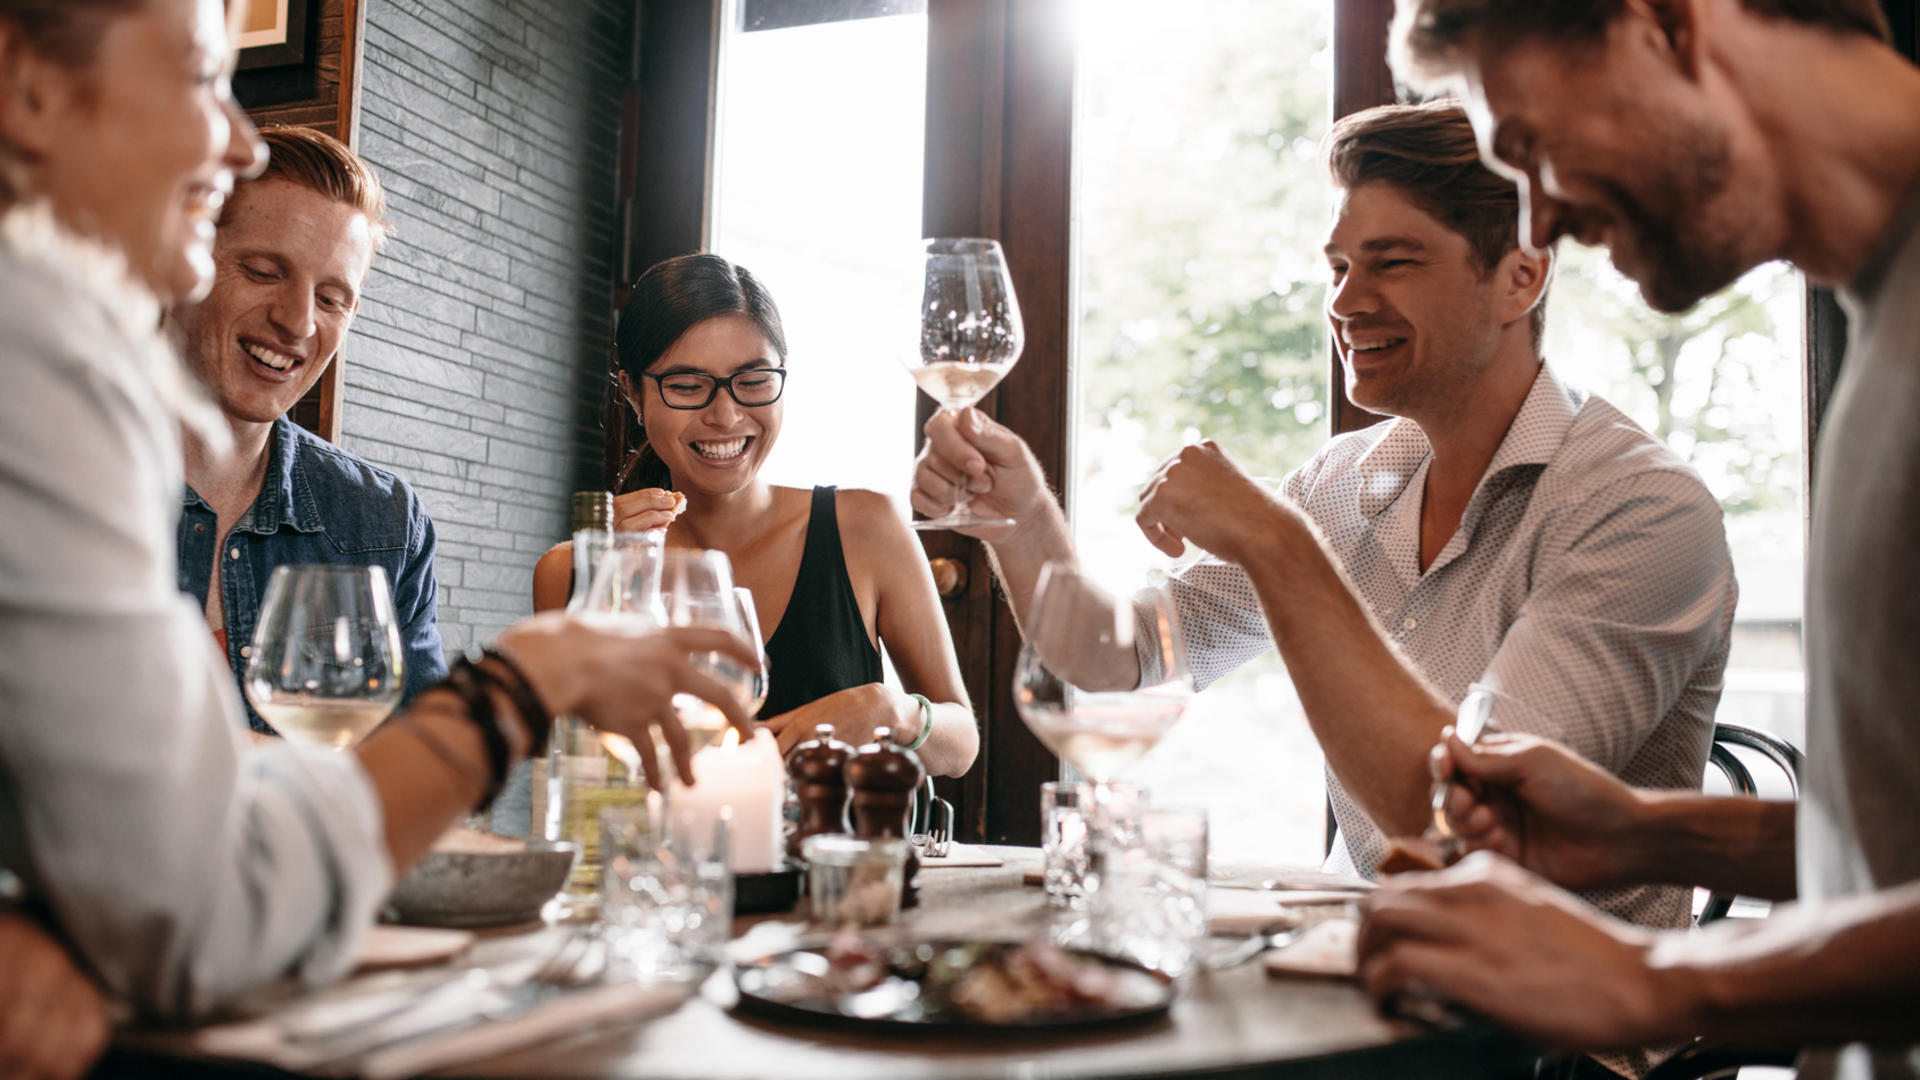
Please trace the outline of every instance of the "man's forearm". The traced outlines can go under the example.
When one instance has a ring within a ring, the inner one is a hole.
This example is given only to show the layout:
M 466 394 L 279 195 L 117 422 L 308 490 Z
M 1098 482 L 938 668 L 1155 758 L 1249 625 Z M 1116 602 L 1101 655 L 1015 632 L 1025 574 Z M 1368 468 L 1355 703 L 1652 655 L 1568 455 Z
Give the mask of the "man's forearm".
M 1920 883 L 1910 883 L 1894 890 L 1810 905 L 1794 905 L 1750 926 L 1719 925 L 1697 935 L 1673 935 L 1654 947 L 1647 958 L 1671 998 L 1674 1031 L 1661 1033 L 1764 1045 L 1831 1044 L 1857 1040 L 1896 1045 L 1920 1043 Z
M 1645 809 L 1645 823 L 1634 843 L 1639 849 L 1634 859 L 1645 871 L 1636 877 L 1647 882 L 1692 886 L 1774 900 L 1792 899 L 1797 893 L 1795 881 L 1795 808 L 1793 803 L 1737 797 L 1707 796 L 1691 793 L 1642 791 L 1638 795 Z
M 1430 782 L 1426 767 L 1427 754 L 1452 714 L 1444 700 L 1391 644 L 1314 530 L 1302 518 L 1276 507 L 1274 527 L 1264 533 L 1271 539 L 1240 561 L 1254 585 L 1272 634 L 1331 769 L 1362 809 L 1389 835 L 1416 835 L 1426 828 Z
M 1050 498 L 1042 500 L 1042 508 L 1029 519 L 1021 522 L 1013 535 L 987 544 L 991 565 L 1005 592 L 1017 623 L 1023 627 L 1027 625 L 1029 608 L 1040 571 L 1048 561 L 1074 559 L 1074 548 L 1064 516 L 1057 504 Z

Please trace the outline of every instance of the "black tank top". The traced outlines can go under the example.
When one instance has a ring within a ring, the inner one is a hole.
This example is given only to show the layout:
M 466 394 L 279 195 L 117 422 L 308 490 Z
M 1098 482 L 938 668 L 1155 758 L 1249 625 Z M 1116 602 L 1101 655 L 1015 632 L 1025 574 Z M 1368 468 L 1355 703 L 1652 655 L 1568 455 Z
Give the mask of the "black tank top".
M 793 591 L 780 623 L 766 644 L 770 675 L 768 696 L 759 716 L 771 718 L 841 690 L 884 680 L 880 656 L 870 639 L 846 567 L 836 513 L 836 489 L 831 486 L 814 487 L 803 553 Z

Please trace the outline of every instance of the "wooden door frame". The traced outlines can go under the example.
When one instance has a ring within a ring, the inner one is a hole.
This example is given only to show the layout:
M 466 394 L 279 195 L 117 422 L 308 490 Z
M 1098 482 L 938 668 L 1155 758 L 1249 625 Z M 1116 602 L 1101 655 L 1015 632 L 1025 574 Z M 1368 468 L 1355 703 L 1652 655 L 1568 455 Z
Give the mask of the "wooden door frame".
M 1071 217 L 1071 142 L 1074 72 L 1069 5 L 1063 0 L 930 0 L 929 9 L 928 81 L 923 225 L 927 236 L 980 236 L 1002 241 L 1025 321 L 1026 345 L 1018 366 L 979 407 L 1026 440 L 1062 500 L 1070 485 Z M 983 545 L 952 532 L 931 532 L 921 537 L 928 554 L 961 560 L 968 570 L 964 592 L 943 602 L 981 732 L 981 755 L 967 775 L 944 785 L 955 803 L 964 839 L 1035 844 L 1040 838 L 1038 786 L 1058 776 L 1058 760 L 1030 733 L 1013 708 L 1011 682 L 1021 640 L 1009 607 L 1000 600 Z M 917 449 L 934 404 L 922 396 L 915 436 Z

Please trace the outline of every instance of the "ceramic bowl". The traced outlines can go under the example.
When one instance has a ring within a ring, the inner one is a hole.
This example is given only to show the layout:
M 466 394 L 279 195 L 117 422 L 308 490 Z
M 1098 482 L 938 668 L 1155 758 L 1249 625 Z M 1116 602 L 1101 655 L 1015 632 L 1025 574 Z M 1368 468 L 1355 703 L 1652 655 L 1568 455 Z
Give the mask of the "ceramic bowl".
M 389 917 L 398 922 L 415 925 L 471 928 L 513 924 L 538 919 L 543 906 L 565 885 L 577 854 L 576 845 L 530 839 L 525 850 L 506 852 L 465 852 L 429 851 L 396 886 L 388 898 Z

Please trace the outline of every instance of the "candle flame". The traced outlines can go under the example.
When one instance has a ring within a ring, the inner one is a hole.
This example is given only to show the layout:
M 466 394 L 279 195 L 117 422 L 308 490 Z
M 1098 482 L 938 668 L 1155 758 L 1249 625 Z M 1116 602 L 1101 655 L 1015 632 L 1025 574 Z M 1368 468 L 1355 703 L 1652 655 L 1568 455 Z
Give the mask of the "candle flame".
M 601 732 L 598 737 L 604 749 L 627 769 L 630 776 L 641 768 L 641 759 L 635 744 L 627 737 L 613 733 Z
M 738 729 L 730 726 L 729 725 L 719 744 L 722 748 L 732 748 L 738 746 L 740 739 Z

